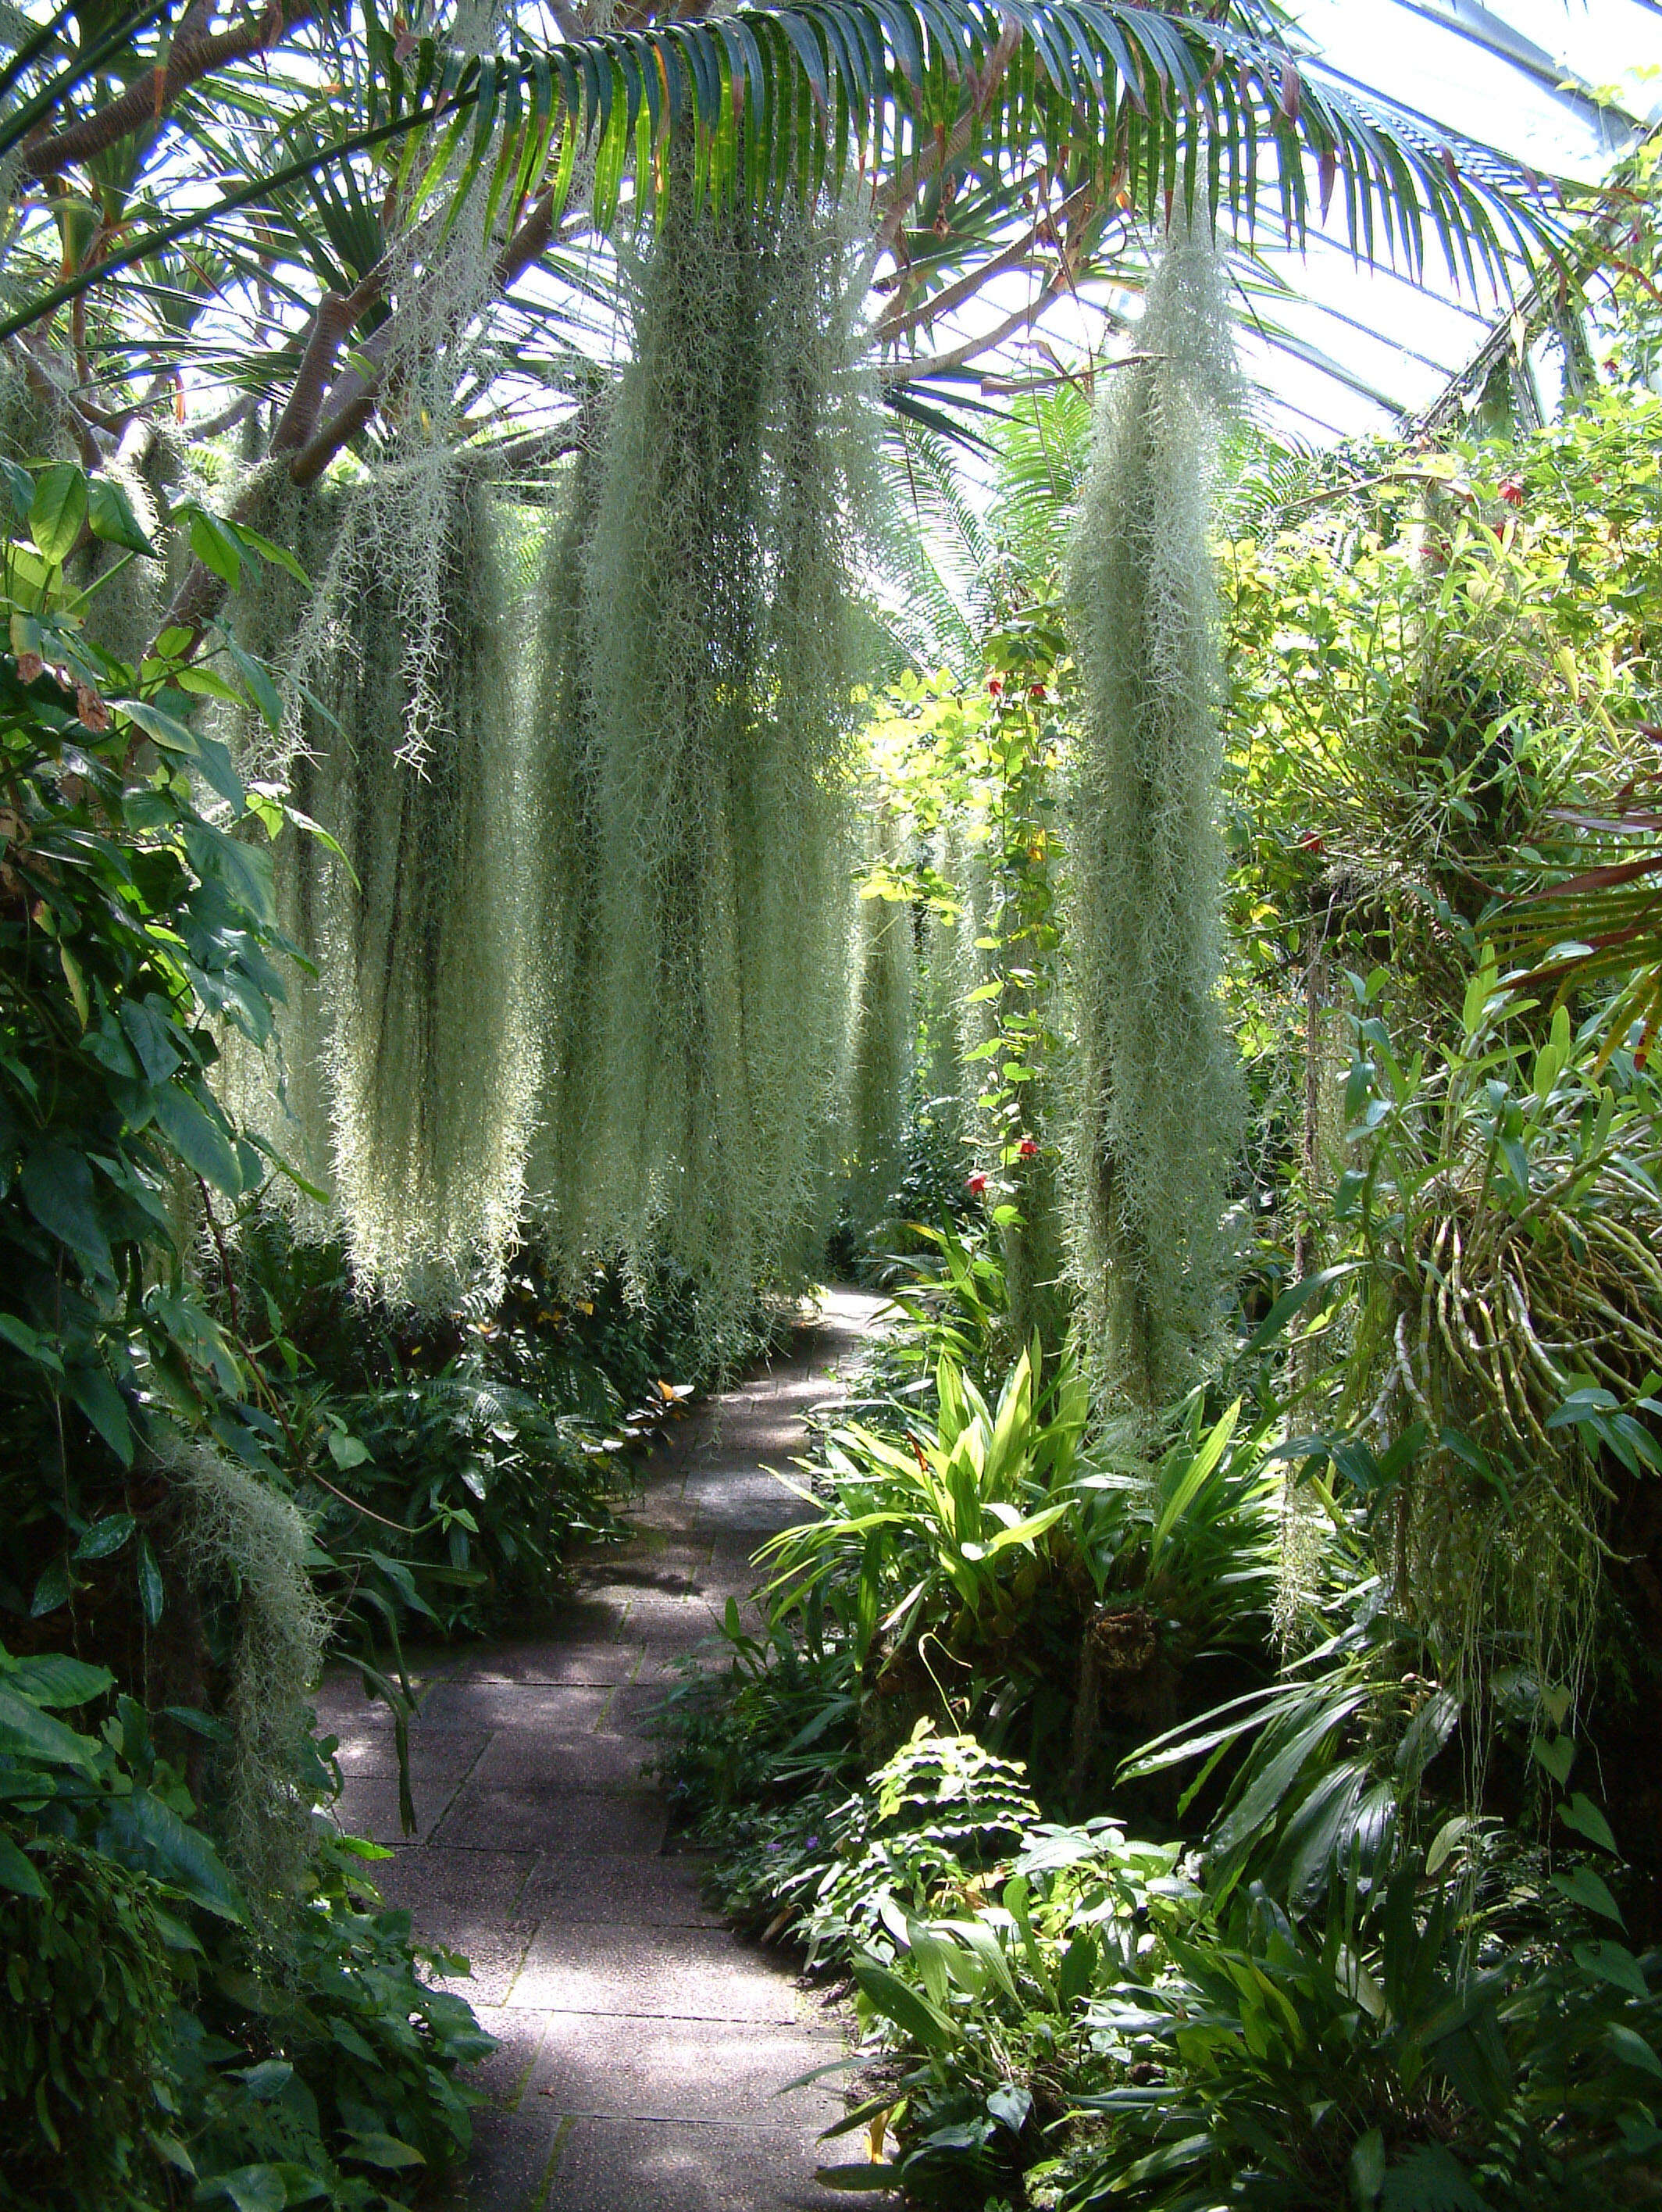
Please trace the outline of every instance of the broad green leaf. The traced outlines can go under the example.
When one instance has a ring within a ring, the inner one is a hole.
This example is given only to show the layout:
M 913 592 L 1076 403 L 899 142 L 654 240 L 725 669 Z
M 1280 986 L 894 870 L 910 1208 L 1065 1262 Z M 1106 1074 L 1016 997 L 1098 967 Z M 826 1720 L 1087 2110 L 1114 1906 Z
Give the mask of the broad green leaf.
M 1237 1399 L 1215 1424 L 1163 1509 L 1149 1538 L 1149 1563 L 1152 1569 L 1168 1539 L 1219 1462 L 1233 1435 L 1240 1409 L 1240 1399 Z
M 857 1984 L 874 2010 L 901 2029 L 925 2051 L 937 2052 L 955 2048 L 962 2039 L 955 2023 L 889 1970 L 870 1959 L 856 1962 L 852 1972 Z
M 106 475 L 98 475 L 89 481 L 88 520 L 94 537 L 153 559 L 160 559 L 156 548 L 142 528 L 124 487 Z
M 1625 1946 L 1606 1938 L 1595 1942 L 1574 1945 L 1573 1956 L 1584 1971 L 1598 1978 L 1645 2000 L 1649 1996 L 1648 1985 L 1635 1956 Z
M 1487 2212 L 1484 2201 L 1471 2186 L 1464 2167 L 1442 2144 L 1419 2145 L 1386 2174 L 1379 2199 L 1380 2212 Z
M 208 1838 L 185 1823 L 176 1812 L 147 1790 L 136 1790 L 128 1799 L 118 1801 L 114 1812 L 143 1849 L 152 1871 L 207 1911 L 233 1923 L 241 1924 L 246 1917 L 245 1907 L 234 1885 Z
M 114 1678 L 106 1668 L 59 1654 L 49 1654 L 18 1661 L 2 1678 L 5 1686 L 37 1705 L 51 1708 L 75 1708 L 102 1697 L 113 1686 Z
M 141 1534 L 137 1549 L 136 1572 L 141 1604 L 147 1625 L 152 1628 L 159 1624 L 163 1615 L 165 1599 L 163 1581 L 148 1535 Z
M 1319 1701 L 1315 1711 L 1293 1730 L 1252 1775 L 1240 1800 L 1217 1827 L 1210 1839 L 1213 1850 L 1221 1856 L 1229 1854 L 1272 1819 L 1307 1759 L 1366 1698 L 1368 1692 L 1360 1689 Z
M 24 1160 L 19 1183 L 26 1203 L 37 1221 L 76 1255 L 91 1274 L 108 1282 L 114 1282 L 114 1268 L 109 1243 L 99 1214 L 91 1167 L 84 1154 L 53 1139 L 35 1146 Z
M 281 732 L 283 719 L 282 702 L 269 672 L 261 662 L 244 651 L 228 632 L 223 636 L 226 647 L 264 719 L 274 732 Z
M 0 1834 L 0 1889 L 36 1899 L 43 1899 L 47 1893 L 35 1866 L 9 1838 Z
M 197 738 L 195 774 L 240 817 L 248 805 L 248 794 L 227 747 L 216 738 L 204 732 Z
M 105 1516 L 90 1524 L 76 1545 L 74 1556 L 77 1562 L 104 1559 L 121 1549 L 132 1535 L 137 1524 L 131 1514 L 119 1513 Z
M 1557 1807 L 1558 1817 L 1564 1824 L 1613 1856 L 1617 1854 L 1617 1846 L 1604 1815 L 1584 1794 L 1578 1793 Z
M 282 568 L 300 585 L 309 589 L 312 580 L 296 557 L 291 551 L 244 523 L 227 523 L 225 527 L 240 546 L 268 562 Z
M 1444 1822 L 1438 1831 L 1427 1853 L 1425 1870 L 1428 1875 L 1435 1875 L 1447 1861 L 1456 1846 L 1472 1828 L 1473 1824 L 1467 1815 L 1455 1815 Z
M 27 1358 L 62 1374 L 62 1362 L 55 1347 L 15 1316 L 0 1313 L 0 1338 Z
M 1622 1925 L 1623 1915 L 1608 1887 L 1600 1876 L 1587 1867 L 1576 1867 L 1565 1873 L 1555 1874 L 1551 1878 L 1553 1886 L 1563 1895 L 1588 1910 Z
M 1382 2134 L 1376 2127 L 1360 2137 L 1352 2149 L 1349 2167 L 1353 2193 L 1360 2207 L 1371 2207 L 1376 2203 L 1386 2172 L 1386 2154 Z
M 397 2170 L 422 2166 L 427 2162 L 421 2152 L 386 2134 L 377 2132 L 355 2132 L 341 2154 L 344 2158 L 360 2160 L 385 2170 Z
M 289 2196 L 283 2178 L 276 2166 L 264 2163 L 246 2166 L 215 2178 L 197 2191 L 197 2202 L 211 2203 L 221 2197 L 228 2199 L 238 2212 L 284 2212 Z
M 18 522 L 27 523 L 34 492 L 34 479 L 26 468 L 7 458 L 0 458 L 0 482 L 9 498 L 14 516 Z
M 1607 2045 L 1622 2063 L 1662 2079 L 1662 2062 L 1651 2045 L 1632 2028 L 1622 2023 L 1613 2023 L 1605 2029 L 1604 2039 Z
M 1541 1705 L 1555 1729 L 1562 1729 L 1572 1702 L 1572 1692 L 1568 1686 L 1562 1685 L 1550 1685 L 1543 1687 L 1540 1695 Z
M 74 548 L 88 515 L 88 483 L 81 469 L 68 463 L 56 463 L 42 470 L 37 477 L 29 515 L 30 538 L 44 559 L 51 564 L 61 563 Z
M 1530 1747 L 1532 1756 L 1561 1786 L 1567 1784 L 1576 1752 L 1573 1739 L 1560 1734 L 1550 1738 L 1538 1736 L 1532 1741 Z
M 188 530 L 191 549 L 197 560 L 235 590 L 239 582 L 241 567 L 241 555 L 235 541 L 216 518 L 197 506 L 190 510 Z
M 1301 1310 L 1327 1287 L 1356 1271 L 1358 1262 L 1350 1262 L 1324 1269 L 1291 1286 L 1276 1300 L 1263 1321 L 1242 1349 L 1242 1357 L 1252 1356 L 1269 1345 Z
M 161 748 L 195 760 L 199 756 L 197 738 L 186 725 L 149 702 L 123 699 L 116 704 L 116 713 L 124 715 Z
M 127 1406 L 109 1375 L 100 1368 L 77 1368 L 66 1370 L 65 1392 L 124 1467 L 133 1464 L 135 1442 Z
M 21 1753 L 50 1765 L 88 1768 L 94 1758 L 96 1747 L 90 1740 L 43 1713 L 0 1680 L 0 1749 Z
M 61 1557 L 51 1560 L 37 1578 L 31 1598 L 30 1616 L 33 1619 L 47 1617 L 67 1603 L 70 1591 L 70 1577 L 67 1561 Z
M 158 1087 L 153 1093 L 155 1122 L 188 1165 L 197 1175 L 232 1198 L 240 1195 L 243 1188 L 240 1167 L 234 1145 L 197 1098 L 179 1082 Z
M 166 1000 L 157 994 L 124 999 L 119 1011 L 123 1030 L 135 1049 L 149 1081 L 158 1086 L 167 1083 L 185 1062 L 181 1036 Z
M 224 678 L 211 670 L 200 666 L 192 666 L 178 671 L 172 680 L 180 689 L 189 693 L 207 696 L 240 706 L 243 702 L 241 695 Z

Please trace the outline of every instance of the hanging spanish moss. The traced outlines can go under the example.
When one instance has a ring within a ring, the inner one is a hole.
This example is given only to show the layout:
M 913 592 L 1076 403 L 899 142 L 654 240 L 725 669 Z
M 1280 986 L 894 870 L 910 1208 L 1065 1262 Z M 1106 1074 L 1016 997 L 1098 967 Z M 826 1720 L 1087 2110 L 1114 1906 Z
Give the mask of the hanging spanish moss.
M 861 900 L 848 1018 L 847 1073 L 848 1213 L 856 1235 L 866 1234 L 886 1218 L 901 1170 L 902 1136 L 911 1085 L 918 1027 L 913 908 L 910 902 L 873 896 Z M 893 860 L 893 831 L 886 823 L 879 831 L 875 859 Z
M 229 1734 L 218 1756 L 215 1775 L 228 1853 L 259 1925 L 277 1928 L 295 1908 L 313 1846 L 305 1739 L 308 1696 L 320 1672 L 329 1624 L 308 1571 L 311 1534 L 294 1504 L 203 1443 L 179 1437 L 164 1462 L 179 1513 L 173 1541 L 180 1567 L 197 1603 L 224 1628 L 227 1668 L 221 1711 Z
M 222 1028 L 215 1087 L 238 1121 L 259 1133 L 307 1184 L 326 1194 L 321 1208 L 302 1197 L 297 1184 L 281 1181 L 274 1192 L 301 1225 L 319 1235 L 328 1233 L 335 1152 L 329 1069 L 332 1030 L 326 978 L 319 971 L 332 876 L 327 848 L 290 828 L 279 836 L 273 859 L 276 925 L 309 964 L 282 961 L 278 977 L 282 995 L 274 1038 L 262 1049 L 228 1027 Z M 276 738 L 252 710 L 227 709 L 215 717 L 214 730 L 230 747 L 246 779 L 284 783 L 294 806 L 314 819 L 329 801 L 326 760 L 342 736 L 314 712 L 296 717 L 294 730 Z M 248 562 L 220 619 L 246 651 L 278 669 L 291 660 L 298 637 L 318 628 L 318 593 L 275 563 Z M 330 482 L 301 494 L 281 468 L 264 474 L 253 520 L 262 533 L 290 552 L 310 579 L 328 574 L 346 507 L 355 495 Z M 337 617 L 327 627 L 336 653 L 353 651 L 349 633 Z M 308 665 L 308 682 L 325 692 L 331 688 L 319 666 Z
M 522 989 L 522 913 L 514 793 L 520 723 L 517 602 L 492 497 L 456 483 L 439 539 L 447 553 L 430 620 L 435 654 L 426 673 L 420 759 L 410 757 L 411 669 L 400 623 L 400 582 L 381 566 L 379 529 L 368 533 L 369 557 L 359 557 L 357 501 L 343 520 L 334 568 L 340 636 L 323 703 L 338 724 L 295 769 L 296 799 L 342 845 L 346 864 L 312 840 L 296 841 L 291 926 L 320 971 L 326 1036 L 318 1044 L 332 1130 L 332 1190 L 356 1269 L 387 1296 L 422 1304 L 452 1302 L 479 1274 L 489 1279 L 517 1224 L 531 1096 L 531 1042 Z
M 1239 1120 L 1237 1074 L 1217 996 L 1221 956 L 1217 603 L 1207 521 L 1217 425 L 1233 397 L 1235 374 L 1221 258 L 1206 239 L 1174 238 L 1149 289 L 1136 365 L 1105 380 L 1071 571 L 1085 709 L 1074 761 L 1071 940 L 1077 1060 L 1071 1165 L 1073 1267 L 1094 1350 L 1110 1388 L 1141 1418 L 1181 1391 L 1215 1327 L 1224 1253 L 1225 1187 Z
M 606 982 L 601 918 L 600 850 L 587 684 L 583 659 L 584 561 L 597 510 L 599 470 L 593 446 L 586 441 L 563 472 L 563 504 L 547 535 L 537 596 L 524 811 L 531 833 L 526 839 L 528 939 L 536 963 L 531 998 L 537 1039 L 537 1114 L 526 1171 L 526 1195 L 539 1235 L 574 1280 L 592 1255 L 584 1242 L 586 1192 L 581 1169 L 597 1141 L 602 1072 L 596 1044 L 603 1033 Z
M 566 1218 L 587 1247 L 622 1250 L 637 1267 L 667 1256 L 701 1279 L 712 1338 L 729 1341 L 756 1286 L 787 1275 L 816 1219 L 815 1182 L 841 1041 L 841 978 L 849 885 L 848 817 L 855 529 L 870 452 L 866 394 L 853 370 L 843 241 L 830 226 L 792 210 L 767 222 L 742 210 L 699 216 L 678 196 L 637 276 L 632 358 L 614 396 L 585 567 L 585 667 L 600 871 L 597 1104 Z
M 275 1066 L 281 1093 L 256 1123 L 323 1190 L 361 1283 L 397 1301 L 446 1305 L 494 1275 L 518 1220 L 533 1086 L 524 975 L 519 807 L 524 599 L 499 506 L 457 454 L 467 434 L 463 398 L 479 366 L 474 311 L 488 291 L 495 244 L 475 219 L 463 219 L 434 266 L 401 265 L 390 280 L 397 337 L 383 368 L 382 445 L 362 478 L 297 494 L 279 463 L 263 472 L 259 526 L 295 551 L 313 580 L 297 606 L 280 571 L 250 568 L 232 610 L 242 643 L 279 660 L 287 676 L 290 716 L 280 741 L 249 732 L 244 769 L 276 775 L 342 849 L 285 831 L 277 866 L 279 921 L 318 972 L 289 982 Z

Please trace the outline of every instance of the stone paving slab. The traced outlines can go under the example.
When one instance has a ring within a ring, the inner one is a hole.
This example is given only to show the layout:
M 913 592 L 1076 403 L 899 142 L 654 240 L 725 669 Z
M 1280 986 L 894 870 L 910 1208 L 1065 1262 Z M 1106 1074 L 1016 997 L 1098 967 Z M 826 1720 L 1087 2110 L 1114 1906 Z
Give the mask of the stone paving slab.
M 687 1505 L 695 1506 L 713 1531 L 755 1525 L 773 1531 L 788 1526 L 803 1517 L 804 1504 L 777 1478 L 765 1472 L 713 1470 L 708 1474 L 689 1477 L 682 1498 Z
M 635 1735 L 593 1732 L 579 1735 L 553 1735 L 515 1726 L 494 1733 L 467 1778 L 473 1785 L 484 1789 L 536 1787 L 539 1792 L 564 1790 L 578 1793 L 604 1793 L 615 1790 L 640 1790 L 643 1785 L 642 1768 L 652 1748 L 646 1740 Z
M 702 1856 L 576 1856 L 561 1851 L 539 1862 L 529 1879 L 523 1909 L 542 1923 L 721 1929 L 725 1923 L 703 1903 L 699 1885 Z
M 532 2112 L 521 2109 L 475 2113 L 474 2145 L 458 2195 L 452 2196 L 451 2203 L 467 2206 L 469 2212 L 543 2212 L 563 2139 L 573 2131 L 549 2106 Z M 648 2198 L 641 2201 L 638 2212 L 655 2212 Z
M 538 1919 L 527 1912 L 522 1900 L 537 1861 L 535 1853 L 478 1852 L 419 1850 L 399 1851 L 392 1861 L 374 1870 L 374 1880 L 387 1904 L 411 1911 L 417 1933 L 434 1937 L 442 1925 L 446 1946 L 468 1959 L 470 1972 L 444 1982 L 478 2006 L 500 2007 L 513 1986 Z M 493 2058 L 482 2086 L 491 2089 L 500 2053 Z
M 740 2120 L 813 2135 L 834 2123 L 843 2111 L 842 2099 L 827 2080 L 794 2089 L 788 2086 L 836 2061 L 841 2045 L 835 2034 L 782 2034 L 772 2027 L 750 2028 L 729 2021 L 666 2018 L 651 2038 L 642 2038 L 638 2020 L 597 2021 L 578 2014 L 548 2015 L 525 2092 L 549 2098 L 563 2115 L 733 2124 Z
M 697 1672 L 724 1671 L 731 1662 L 731 1652 L 724 1638 L 714 1629 L 690 1641 L 684 1649 L 647 1650 L 635 1686 L 652 1692 L 661 1698 L 666 1691 L 685 1678 L 689 1669 Z
M 446 1701 L 431 1717 L 451 1726 L 472 1727 L 489 1731 L 509 1727 L 525 1730 L 540 1729 L 560 1734 L 584 1733 L 600 1725 L 615 1689 L 630 1681 L 644 1659 L 644 1649 L 631 1655 L 631 1668 L 620 1671 L 613 1680 L 585 1683 L 490 1680 L 472 1680 L 443 1686 L 433 1697 Z
M 496 2047 L 471 2077 L 473 2085 L 484 2092 L 490 2102 L 486 2124 L 494 2127 L 498 2114 L 516 2111 L 523 2102 L 546 2036 L 551 2015 L 525 2009 L 475 2002 L 474 2010 L 482 2029 L 494 2039 Z
M 579 2118 L 561 2145 L 546 2204 L 547 2212 L 846 2212 L 849 2199 L 821 2188 L 813 2179 L 819 2154 L 810 2138 L 760 2127 Z
M 639 1641 L 617 1636 L 622 1615 L 613 1613 L 607 1633 L 563 1642 L 551 1641 L 533 1645 L 494 1647 L 471 1662 L 453 1680 L 436 1686 L 429 1700 L 441 1714 L 460 1693 L 484 1686 L 610 1686 L 627 1680 L 640 1655 Z
M 665 1540 L 649 1553 L 631 1549 L 607 1555 L 607 1588 L 622 1592 L 651 1590 L 670 1597 L 695 1595 L 701 1577 L 707 1569 L 713 1545 L 708 1539 L 679 1538 Z
M 409 1745 L 411 1778 L 416 1784 L 458 1781 L 467 1775 L 492 1740 L 488 1731 L 480 1729 L 412 1729 Z M 354 1727 L 337 1732 L 341 1737 L 335 1756 L 346 1777 L 396 1778 L 399 1770 L 393 1730 Z
M 514 1787 L 485 1788 L 468 1784 L 459 1790 L 434 1827 L 435 1837 L 446 1849 L 498 1850 L 546 1845 L 555 1826 L 561 1847 L 584 1855 L 652 1853 L 661 1849 L 668 1826 L 664 1800 L 646 1789 L 590 1795 L 571 1794 L 533 1784 Z
M 467 1946 L 458 1939 L 462 1929 L 475 1934 L 495 1923 L 513 1921 L 542 1863 L 539 1853 L 531 1850 L 468 1852 L 465 1857 L 434 1848 L 406 1852 L 369 1869 L 369 1878 L 389 1905 L 409 1910 L 416 1916 L 418 1929 L 435 1929 L 439 1918 L 446 1917 L 458 1936 L 443 1939 L 465 1952 Z
M 412 1775 L 411 1791 L 417 1823 L 415 1836 L 406 1836 L 403 1829 L 395 1766 L 390 1775 L 349 1776 L 335 1809 L 335 1820 L 344 1832 L 361 1836 L 402 1852 L 421 1844 L 440 1822 L 461 1784 L 458 1780 L 417 1782 Z
M 640 1683 L 619 1688 L 613 1696 L 603 1725 L 625 1733 L 645 1734 L 648 1723 L 664 1711 L 666 1691 L 663 1683 Z
M 646 2019 L 774 2022 L 795 2028 L 803 2018 L 803 2006 L 792 1977 L 721 1929 L 548 1923 L 539 1929 L 528 1950 L 508 2002 L 544 2010 Z

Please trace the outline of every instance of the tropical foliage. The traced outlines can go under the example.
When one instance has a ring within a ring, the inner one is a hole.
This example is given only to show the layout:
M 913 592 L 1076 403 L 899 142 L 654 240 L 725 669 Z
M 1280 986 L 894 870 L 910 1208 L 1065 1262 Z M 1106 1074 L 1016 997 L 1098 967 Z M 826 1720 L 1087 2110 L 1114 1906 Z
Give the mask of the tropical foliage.
M 1654 490 L 1647 402 L 1598 399 L 1507 448 L 1356 452 L 1309 463 L 1237 441 L 1224 494 L 1221 818 L 1226 852 L 1216 1005 L 1237 1040 L 1248 1127 L 1228 1170 L 1234 1250 L 1199 1389 L 1137 1441 L 1071 1363 L 1010 1338 L 1000 1253 L 1010 1169 L 961 1055 L 940 1061 L 967 1201 L 906 1266 L 891 1333 L 805 1466 L 813 1516 L 769 1549 L 766 1634 L 737 1640 L 729 1686 L 688 1685 L 669 1709 L 666 1763 L 732 1910 L 853 1983 L 863 2033 L 834 2183 L 953 2207 L 1526 2207 L 1643 2201 L 1657 2171 L 1656 1919 L 1647 1800 L 1632 1767 L 1657 1665 L 1652 1504 L 1659 1455 L 1658 1175 L 1642 939 L 1595 927 L 1589 900 L 1648 872 L 1644 774 L 1653 725 Z M 999 583 L 976 610 L 989 677 L 896 685 L 876 736 L 912 846 L 883 876 L 935 920 L 978 896 L 965 846 L 992 811 L 965 772 L 967 734 L 1002 726 L 1012 596 L 1042 611 L 1089 477 L 1080 414 L 1038 394 L 992 509 Z M 1075 805 L 1052 824 L 1046 860 L 1066 968 L 1089 811 Z M 1061 753 L 1095 702 L 1065 663 L 1045 672 Z M 1053 1097 L 1066 1105 L 1075 1043 L 1065 1013 L 1047 1042 Z M 1022 1124 L 1053 1143 L 1055 1108 Z M 995 974 L 1001 939 L 972 923 Z
M 547 1603 L 578 1544 L 618 1533 L 619 1461 L 764 1335 L 839 1227 L 849 1257 L 900 1282 L 897 1328 L 804 1468 L 804 1520 L 761 1561 L 762 1623 L 730 1608 L 731 1671 L 671 1700 L 664 1766 L 735 1909 L 853 1984 L 870 2068 L 850 2114 L 874 2155 L 852 2178 L 946 2204 L 1528 2206 L 1638 2197 L 1655 2186 L 1654 1871 L 1638 1758 L 1662 1637 L 1652 1568 L 1661 1340 L 1651 854 L 1657 525 L 1652 404 L 1586 403 L 1520 447 L 1301 458 L 1234 428 L 1223 256 L 1331 221 L 1360 253 L 1554 296 L 1595 262 L 1616 269 L 1614 378 L 1642 383 L 1653 350 L 1646 210 L 1626 246 L 1501 158 L 1346 86 L 1266 6 L 822 0 L 725 12 L 333 0 L 56 6 L 0 9 L 0 1239 L 6 1646 L 0 1653 L 0 2113 L 22 2203 L 401 2205 L 466 2149 L 477 2026 L 327 1814 L 339 1780 L 307 1701 L 332 1649 L 409 1724 L 408 1634 L 461 1637 Z M 1124 376 L 1087 362 L 997 421 L 964 386 L 968 365 L 1108 274 L 1149 301 Z M 954 450 L 980 441 L 997 476 L 990 507 L 963 494 Z

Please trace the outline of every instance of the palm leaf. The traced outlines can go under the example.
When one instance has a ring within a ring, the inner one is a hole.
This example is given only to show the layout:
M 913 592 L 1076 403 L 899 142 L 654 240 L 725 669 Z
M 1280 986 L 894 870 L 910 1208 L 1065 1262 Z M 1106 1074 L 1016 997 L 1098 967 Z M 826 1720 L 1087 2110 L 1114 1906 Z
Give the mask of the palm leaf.
M 1368 258 L 1386 252 L 1418 278 L 1434 240 L 1457 283 L 1504 282 L 1510 256 L 1556 256 L 1560 228 L 1530 178 L 1501 156 L 1381 99 L 1353 92 L 1317 59 L 1293 56 L 1263 20 L 1207 22 L 1102 0 L 799 0 L 790 7 L 744 8 L 714 22 L 669 22 L 494 56 L 460 56 L 428 38 L 400 66 L 373 9 L 371 41 L 387 47 L 358 83 L 353 129 L 252 176 L 124 245 L 121 252 L 22 303 L 0 325 L 0 336 L 24 329 L 94 285 L 190 236 L 214 230 L 373 149 L 391 158 L 409 215 L 441 190 L 453 215 L 476 190 L 510 215 L 534 192 L 547 193 L 555 221 L 567 210 L 582 151 L 592 166 L 594 219 L 603 232 L 658 204 L 672 161 L 690 160 L 699 188 L 714 200 L 762 200 L 843 174 L 849 149 L 888 191 L 942 168 L 979 178 L 992 206 L 1042 169 L 1068 189 L 1089 183 L 1102 203 L 1156 219 L 1179 200 L 1225 204 L 1247 236 L 1264 221 L 1296 241 L 1308 228 L 1313 171 L 1324 204 L 1340 195 L 1351 248 Z M 0 129 L 50 111 L 80 60 L 56 72 Z

